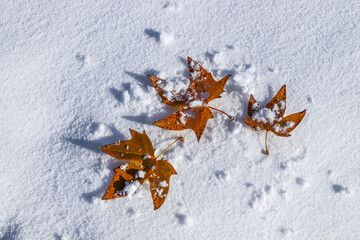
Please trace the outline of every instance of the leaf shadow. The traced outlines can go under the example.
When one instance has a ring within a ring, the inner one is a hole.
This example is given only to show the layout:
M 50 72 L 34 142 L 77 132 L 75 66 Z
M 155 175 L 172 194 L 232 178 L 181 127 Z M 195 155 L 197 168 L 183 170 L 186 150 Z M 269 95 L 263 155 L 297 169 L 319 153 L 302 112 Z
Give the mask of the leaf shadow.
M 108 161 L 107 160 L 106 168 L 110 170 L 111 174 L 110 175 L 112 176 L 105 176 L 107 177 L 103 180 L 102 181 L 102 185 L 96 189 L 92 191 L 85 193 L 84 192 L 81 196 L 86 202 L 91 203 L 96 199 L 101 199 L 103 194 L 104 194 L 114 176 L 115 175 L 113 169 L 127 162 L 128 161 L 116 159 L 112 159 Z
M 179 57 L 180 62 L 184 65 L 187 70 L 188 67 L 188 62 L 187 58 L 184 58 L 180 56 Z
M 122 118 L 142 124 L 151 125 L 155 122 L 160 120 L 164 118 L 169 116 L 174 113 L 178 110 L 178 108 L 167 105 L 164 104 L 163 109 L 166 111 L 162 111 L 159 113 L 157 113 L 149 115 L 148 113 L 143 113 L 139 115 L 136 116 L 132 115 L 122 116 Z
M 149 38 L 153 38 L 156 42 L 160 42 L 160 34 L 162 34 L 158 31 L 156 31 L 152 29 L 147 28 L 147 29 L 144 30 L 144 32 Z
M 265 107 L 276 94 L 278 92 L 274 90 L 276 89 L 271 85 L 268 85 L 267 88 L 267 93 L 266 91 L 265 96 L 263 100 L 259 101 L 255 95 L 254 97 L 261 107 Z M 277 90 L 280 90 L 280 86 L 279 89 Z M 258 97 L 260 97 L 259 95 Z
M 94 199 L 98 198 L 101 199 L 103 194 L 104 194 L 111 181 L 111 180 L 113 177 L 113 175 L 110 179 L 110 177 L 106 180 L 102 186 L 98 188 L 93 191 L 85 193 L 84 192 L 81 196 L 85 201 L 89 203 L 93 203 Z
M 274 91 L 274 87 L 270 85 L 269 84 L 267 88 L 268 90 L 268 94 L 267 94 L 265 99 L 263 102 L 259 103 L 264 106 L 275 96 L 276 92 Z
M 99 148 L 100 146 L 118 141 L 125 138 L 125 136 L 114 127 L 112 126 L 108 126 L 109 130 L 111 131 L 112 135 L 93 140 L 79 139 L 67 138 L 63 138 L 67 141 L 73 144 L 89 150 L 97 153 L 101 153 L 102 152 Z M 99 124 L 94 124 L 97 125 Z
M 234 77 L 237 72 L 235 69 L 224 69 L 220 71 L 220 77 L 219 75 L 220 79 L 219 80 L 223 78 L 228 75 L 231 75 L 230 79 L 228 81 L 233 77 Z
M 190 74 L 188 67 L 188 62 L 187 58 L 184 58 L 179 56 L 179 58 L 180 62 L 184 65 L 184 69 L 182 73 L 182 75 L 184 78 L 188 78 Z
M 1 240 L 14 240 L 18 239 L 19 234 L 21 229 L 20 224 L 12 224 L 7 227 L 5 232 L 1 238 L 0 239 Z
M 142 74 L 140 74 L 133 72 L 128 71 L 124 71 L 125 73 L 126 74 L 130 76 L 139 83 L 141 88 L 146 91 L 148 87 L 152 87 L 152 85 L 150 79 L 149 80 L 148 75 L 151 75 L 156 76 L 160 72 L 153 69 L 149 69 Z
M 130 90 L 131 84 L 129 83 L 123 83 L 122 85 L 122 89 L 123 91 L 122 91 L 115 88 L 109 88 L 109 90 L 115 99 L 121 103 L 124 103 L 125 100 L 123 90 L 124 91 L 128 91 Z
M 214 59 L 215 55 L 219 53 L 219 52 L 215 50 L 211 52 L 209 51 L 205 52 L 205 57 L 209 59 L 207 60 L 211 61 L 209 62 L 213 64 L 214 63 Z

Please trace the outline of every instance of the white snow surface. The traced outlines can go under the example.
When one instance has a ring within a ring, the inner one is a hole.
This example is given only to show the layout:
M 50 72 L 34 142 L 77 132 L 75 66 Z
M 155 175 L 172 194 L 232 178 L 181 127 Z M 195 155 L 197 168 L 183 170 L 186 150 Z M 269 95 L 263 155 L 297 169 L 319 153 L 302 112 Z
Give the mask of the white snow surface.
M 359 182 L 360 162 L 360 110 L 360 5 L 358 0 L 294 1 L 287 0 L 201 1 L 197 0 L 173 1 L 39 1 L 13 1 L 0 3 L 0 239 L 262 239 L 360 239 L 360 186 Z M 175 110 L 162 103 L 147 76 L 163 72 L 170 77 L 188 77 L 187 55 L 198 62 L 218 80 L 231 73 L 221 98 L 212 101 L 208 104 L 235 116 L 240 121 L 232 122 L 219 112 L 214 112 L 199 143 L 191 130 L 171 131 L 155 127 L 152 123 L 172 114 Z M 179 136 L 185 136 L 185 141 L 174 146 L 162 156 L 174 166 L 178 174 L 171 177 L 170 190 L 162 207 L 154 212 L 148 181 L 128 197 L 102 201 L 102 197 L 114 174 L 112 169 L 124 163 L 101 152 L 99 146 L 130 138 L 129 128 L 148 134 L 158 154 Z M 270 133 L 268 139 L 270 156 L 264 154 L 264 133 L 252 130 L 241 121 L 246 117 L 250 93 L 263 107 L 285 83 L 287 87 L 287 108 L 284 116 L 307 109 L 305 117 L 289 138 L 278 137 Z

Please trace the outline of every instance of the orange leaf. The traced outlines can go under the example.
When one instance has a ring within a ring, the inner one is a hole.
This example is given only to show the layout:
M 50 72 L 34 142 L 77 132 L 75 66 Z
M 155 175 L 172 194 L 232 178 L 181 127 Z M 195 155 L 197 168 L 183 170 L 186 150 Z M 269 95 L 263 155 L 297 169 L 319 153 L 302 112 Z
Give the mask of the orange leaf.
M 270 131 L 278 136 L 287 137 L 291 136 L 290 132 L 296 128 L 296 127 L 301 121 L 305 115 L 306 109 L 301 112 L 290 115 L 286 117 L 283 117 L 285 112 L 286 106 L 286 85 L 283 85 L 277 93 L 264 108 L 261 108 L 252 95 L 250 95 L 249 103 L 248 108 L 248 118 L 243 121 L 248 125 L 254 130 L 258 131 L 262 130 L 266 130 L 266 136 L 265 141 L 266 149 L 266 153 L 268 156 L 267 141 L 267 133 Z
M 112 180 L 102 199 L 105 200 L 126 196 L 140 185 L 144 183 L 144 181 L 149 180 L 151 193 L 155 210 L 159 208 L 164 202 L 169 190 L 169 181 L 172 174 L 177 174 L 175 170 L 169 162 L 163 159 L 157 160 L 160 155 L 156 157 L 154 155 L 155 150 L 149 138 L 144 131 L 142 134 L 130 129 L 132 136 L 131 140 L 121 141 L 100 147 L 100 149 L 109 155 L 118 159 L 130 160 L 129 161 L 114 169 L 115 175 Z M 179 138 L 178 140 L 183 140 L 183 138 Z
M 208 118 L 213 118 L 213 115 L 209 108 L 205 107 L 189 108 L 185 109 L 182 107 L 179 111 L 161 120 L 154 123 L 154 125 L 167 129 L 172 130 L 177 130 L 192 129 L 196 134 L 198 141 L 204 131 Z
M 165 80 L 149 75 L 150 80 L 164 103 L 174 106 L 181 106 L 180 110 L 169 116 L 161 120 L 154 123 L 157 126 L 171 130 L 177 130 L 192 129 L 195 133 L 199 142 L 203 132 L 204 132 L 206 126 L 207 120 L 213 117 L 212 113 L 210 109 L 216 110 L 225 114 L 232 120 L 235 119 L 222 111 L 207 105 L 213 99 L 219 98 L 224 91 L 223 89 L 228 79 L 232 75 L 228 75 L 219 81 L 215 81 L 211 74 L 204 69 L 200 64 L 194 61 L 188 56 L 188 63 L 190 75 L 189 77 L 190 83 L 186 89 L 182 89 L 178 92 L 172 91 L 165 91 L 164 86 L 166 84 Z
M 169 190 L 170 179 L 171 175 L 176 174 L 177 174 L 175 170 L 171 164 L 164 160 L 159 160 L 158 159 L 156 168 L 153 170 L 153 174 L 149 177 L 150 189 L 152 197 L 154 204 L 154 210 L 158 209 L 163 203 L 165 200 Z

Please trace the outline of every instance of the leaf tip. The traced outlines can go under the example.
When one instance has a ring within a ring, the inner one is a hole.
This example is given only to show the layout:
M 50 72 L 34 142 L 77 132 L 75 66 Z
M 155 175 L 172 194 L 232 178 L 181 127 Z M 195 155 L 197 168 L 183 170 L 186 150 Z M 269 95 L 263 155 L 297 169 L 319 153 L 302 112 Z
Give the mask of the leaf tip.
M 104 152 L 106 153 L 106 150 L 105 150 L 108 146 L 109 145 L 105 145 L 97 147 Z
M 154 81 L 156 77 L 149 74 L 147 76 L 150 80 L 152 84 L 153 82 Z
M 129 130 L 132 136 L 136 134 L 137 132 L 134 130 L 130 128 L 129 129 Z
M 285 84 L 280 88 L 279 93 L 280 91 L 285 93 L 283 94 L 286 94 L 286 84 Z
M 113 199 L 107 195 L 107 191 L 102 197 L 102 200 L 108 200 Z

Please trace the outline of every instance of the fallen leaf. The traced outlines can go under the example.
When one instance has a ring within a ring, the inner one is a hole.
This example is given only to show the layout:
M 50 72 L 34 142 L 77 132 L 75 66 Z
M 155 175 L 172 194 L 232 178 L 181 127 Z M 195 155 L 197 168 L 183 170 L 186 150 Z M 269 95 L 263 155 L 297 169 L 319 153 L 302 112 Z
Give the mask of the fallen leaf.
M 167 161 L 163 159 L 158 160 L 159 157 L 172 145 L 179 140 L 183 141 L 183 137 L 179 138 L 160 154 L 156 158 L 154 155 L 155 149 L 154 149 L 150 140 L 145 131 L 141 134 L 131 129 L 130 130 L 132 136 L 131 140 L 121 141 L 107 145 L 101 146 L 100 149 L 109 155 L 117 159 L 128 160 L 127 162 L 114 169 L 115 174 L 108 188 L 102 198 L 104 200 L 127 196 L 129 194 L 133 193 L 137 188 L 147 180 L 150 182 L 150 189 L 154 205 L 154 210 L 158 209 L 164 202 L 167 196 L 169 189 L 169 182 L 172 175 L 177 174 L 172 165 Z
M 148 75 L 154 87 L 160 96 L 163 102 L 172 106 L 181 107 L 178 111 L 168 117 L 154 123 L 154 125 L 171 130 L 177 130 L 192 129 L 195 133 L 199 141 L 205 129 L 208 119 L 213 118 L 213 115 L 210 109 L 218 111 L 228 116 L 232 120 L 236 120 L 226 113 L 218 109 L 208 106 L 209 102 L 214 99 L 219 98 L 224 91 L 223 89 L 228 79 L 232 75 L 228 75 L 219 81 L 215 81 L 211 74 L 204 69 L 200 64 L 188 57 L 188 63 L 190 75 L 189 79 L 191 83 L 187 87 L 178 91 L 172 90 L 168 91 L 163 88 L 166 84 L 165 79 L 161 79 L 154 76 Z
M 291 136 L 289 133 L 296 128 L 303 118 L 305 116 L 306 110 L 284 117 L 286 106 L 286 85 L 283 85 L 277 93 L 265 107 L 261 108 L 251 93 L 248 106 L 248 118 L 243 121 L 248 125 L 254 130 L 258 131 L 262 130 L 266 130 L 265 142 L 266 148 L 266 155 L 270 155 L 267 146 L 267 135 L 270 130 L 272 132 L 278 136 L 287 137 Z

